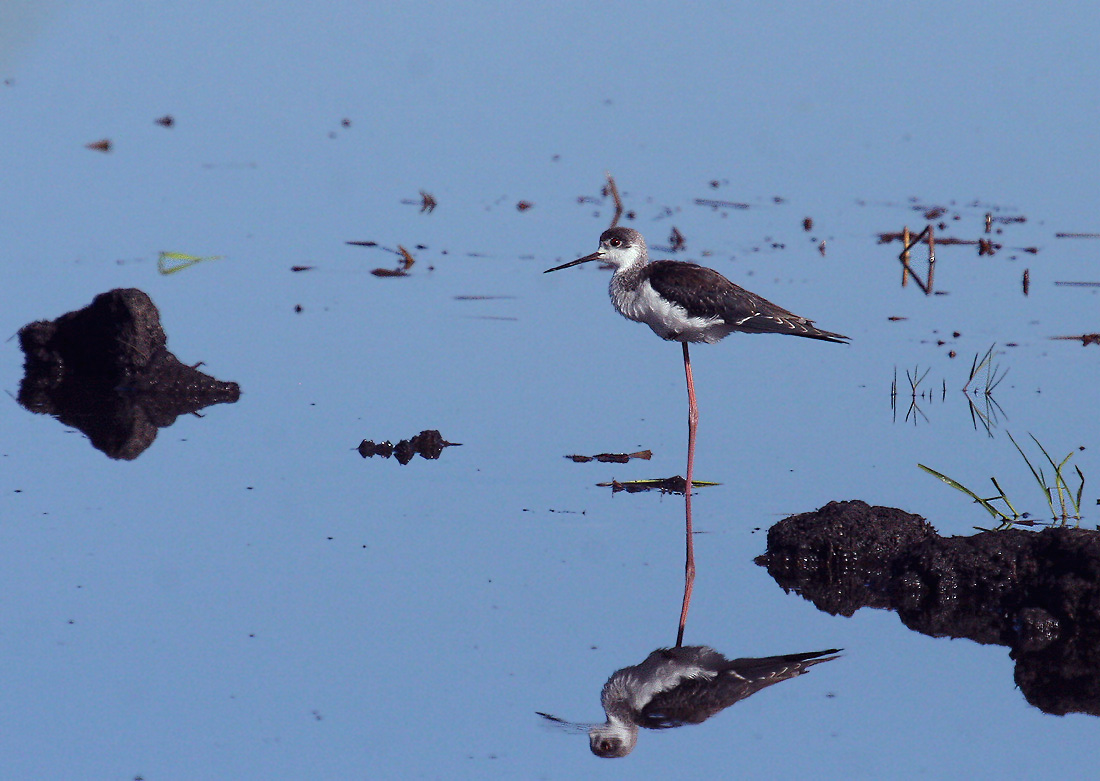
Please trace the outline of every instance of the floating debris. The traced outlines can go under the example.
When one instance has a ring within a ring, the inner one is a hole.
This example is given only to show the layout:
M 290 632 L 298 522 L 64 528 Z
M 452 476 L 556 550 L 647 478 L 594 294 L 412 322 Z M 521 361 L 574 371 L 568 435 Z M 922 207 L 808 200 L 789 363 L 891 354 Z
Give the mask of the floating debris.
M 657 490 L 662 493 L 685 494 L 686 482 L 682 476 L 674 476 L 669 478 L 627 481 L 619 481 L 615 480 L 605 483 L 598 483 L 596 487 L 611 487 L 613 494 L 622 491 L 634 493 Z M 717 486 L 721 483 L 697 480 L 693 478 L 692 482 L 693 488 Z
M 803 219 L 802 225 L 804 231 L 808 232 L 812 231 L 813 227 L 813 218 L 807 217 Z
M 1028 296 L 1029 294 L 1030 280 L 1030 276 L 1029 269 L 1025 269 L 1022 276 L 1022 285 L 1023 295 Z
M 104 152 L 105 153 L 110 152 L 112 148 L 112 142 L 108 139 L 105 138 L 98 141 L 89 143 L 85 145 L 86 148 L 91 150 Z
M 624 453 L 603 453 L 591 456 L 577 455 L 568 455 L 563 457 L 578 463 L 585 463 L 593 461 L 604 463 L 626 463 L 632 459 L 650 460 L 653 452 L 649 449 L 628 454 Z
M 1100 282 L 1076 281 L 1056 281 L 1054 284 L 1058 286 L 1083 287 L 1100 287 Z
M 1051 340 L 1081 340 L 1083 346 L 1087 346 L 1090 344 L 1096 344 L 1100 347 L 1100 333 L 1092 333 L 1073 336 L 1060 336 L 1050 337 Z
M 708 206 L 713 209 L 726 208 L 745 210 L 750 208 L 750 204 L 729 201 L 697 198 L 693 200 L 696 205 Z
M 291 272 L 302 272 L 312 270 L 316 267 L 314 266 L 296 265 L 291 267 Z
M 159 273 L 163 275 L 169 275 L 188 268 L 201 262 L 222 259 L 222 256 L 196 256 L 183 253 L 161 251 L 159 255 L 157 264 Z
M 420 200 L 402 199 L 401 203 L 405 205 L 420 205 L 420 213 L 431 213 L 438 204 L 433 195 L 422 189 L 419 190 Z M 350 243 L 357 243 L 355 242 L 347 242 Z
M 533 203 L 523 200 L 522 200 L 517 203 L 516 207 L 518 211 L 523 212 L 533 208 Z
M 1054 234 L 1056 238 L 1086 238 L 1093 239 L 1100 238 L 1100 233 L 1091 233 L 1069 232 L 1062 232 Z
M 407 464 L 412 460 L 413 456 L 418 454 L 423 458 L 429 460 L 439 459 L 444 447 L 458 446 L 462 444 L 445 441 L 438 430 L 425 430 L 407 440 L 401 440 L 396 446 L 387 441 L 375 444 L 372 440 L 363 440 L 357 449 L 363 458 L 368 458 L 376 455 L 386 458 L 395 457 L 397 461 L 403 465 Z
M 686 242 L 681 232 L 673 225 L 669 238 L 670 246 L 670 250 L 674 252 L 682 250 L 685 246 Z
M 170 128 L 174 126 L 175 122 L 174 118 L 170 115 L 165 115 L 165 116 L 158 118 L 154 120 L 155 123 L 167 128 Z
M 398 245 L 397 252 L 403 259 L 397 269 L 387 269 L 377 268 L 372 270 L 370 274 L 380 277 L 403 277 L 408 276 L 408 270 L 416 263 L 415 259 L 405 247 Z
M 936 236 L 934 240 L 937 245 L 978 245 L 980 254 L 994 254 L 994 251 L 1002 248 L 1001 244 L 994 243 L 987 239 L 965 239 L 954 237 L 942 237 Z M 904 230 L 900 232 L 882 232 L 877 235 L 879 244 L 886 244 L 896 241 L 905 241 L 905 234 Z M 910 247 L 923 242 L 923 238 L 919 241 L 915 239 L 911 241 Z M 1024 251 L 1032 251 L 1026 247 Z M 983 248 L 987 249 L 983 252 Z

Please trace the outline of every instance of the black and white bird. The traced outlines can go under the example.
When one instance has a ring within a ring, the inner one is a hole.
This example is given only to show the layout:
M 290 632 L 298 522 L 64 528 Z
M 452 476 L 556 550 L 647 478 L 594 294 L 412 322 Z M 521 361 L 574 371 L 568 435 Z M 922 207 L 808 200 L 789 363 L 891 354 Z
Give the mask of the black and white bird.
M 595 260 L 611 264 L 616 269 L 608 287 L 614 308 L 626 318 L 646 324 L 662 339 L 681 342 L 689 405 L 689 431 L 685 494 L 687 506 L 685 593 L 677 645 L 682 639 L 694 578 L 694 565 L 690 506 L 693 480 L 694 441 L 699 418 L 688 346 L 690 342 L 716 343 L 733 332 L 785 334 L 826 341 L 845 343 L 849 337 L 819 329 L 812 322 L 736 285 L 715 270 L 692 263 L 668 260 L 650 261 L 645 240 L 638 231 L 625 227 L 613 227 L 603 232 L 597 252 L 544 271 L 548 273 Z
M 626 318 L 646 324 L 662 339 L 682 342 L 689 397 L 689 423 L 698 419 L 688 348 L 690 342 L 716 343 L 733 332 L 785 334 L 826 341 L 845 343 L 849 337 L 816 328 L 812 321 L 794 314 L 731 282 L 715 270 L 688 262 L 666 260 L 650 261 L 645 240 L 638 231 L 625 227 L 613 227 L 603 232 L 597 252 L 544 271 L 548 273 L 595 260 L 611 264 L 615 269 L 608 289 L 615 309 Z
M 683 646 L 656 650 L 640 663 L 614 672 L 602 688 L 601 700 L 607 723 L 596 725 L 573 724 L 544 713 L 538 714 L 562 726 L 588 730 L 591 752 L 602 757 L 613 758 L 627 756 L 635 748 L 639 728 L 662 729 L 700 723 L 728 707 L 771 685 L 799 676 L 811 666 L 837 658 L 840 649 L 758 658 L 729 659 L 708 646 Z
M 647 324 L 662 340 L 715 343 L 733 332 L 754 333 L 777 333 L 835 342 L 847 341 L 848 337 L 816 328 L 810 320 L 794 314 L 731 282 L 715 270 L 692 263 L 668 260 L 650 261 L 645 240 L 638 231 L 625 227 L 613 227 L 601 234 L 599 249 L 594 253 L 550 269 L 545 274 L 597 259 L 614 266 L 615 272 L 610 284 L 610 296 L 617 311 L 628 319 Z

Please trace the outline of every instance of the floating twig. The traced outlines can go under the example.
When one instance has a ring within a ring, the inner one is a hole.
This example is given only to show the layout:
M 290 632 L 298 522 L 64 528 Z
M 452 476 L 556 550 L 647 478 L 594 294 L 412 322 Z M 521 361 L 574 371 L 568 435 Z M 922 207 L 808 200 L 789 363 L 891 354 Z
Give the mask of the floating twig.
M 750 204 L 730 201 L 709 199 L 697 198 L 693 200 L 696 205 L 713 207 L 713 209 L 724 208 L 736 209 L 741 210 L 745 210 L 750 208 Z
M 1090 344 L 1095 344 L 1100 345 L 1100 333 L 1093 333 L 1089 334 L 1084 334 L 1073 336 L 1060 336 L 1050 337 L 1051 340 L 1079 340 L 1082 342 L 1082 346 L 1087 346 Z
M 626 463 L 632 459 L 650 460 L 652 456 L 652 451 L 647 449 L 633 453 L 603 453 L 591 456 L 577 455 L 567 455 L 566 458 L 578 463 L 585 463 L 593 461 L 604 463 Z
M 598 483 L 597 487 L 611 487 L 613 493 L 624 491 L 634 493 L 656 490 L 664 493 L 685 494 L 686 480 L 680 476 L 674 476 L 669 478 L 628 481 L 620 481 L 614 480 L 607 483 Z M 693 478 L 692 483 L 693 488 L 718 486 L 722 484 L 716 482 L 700 481 Z

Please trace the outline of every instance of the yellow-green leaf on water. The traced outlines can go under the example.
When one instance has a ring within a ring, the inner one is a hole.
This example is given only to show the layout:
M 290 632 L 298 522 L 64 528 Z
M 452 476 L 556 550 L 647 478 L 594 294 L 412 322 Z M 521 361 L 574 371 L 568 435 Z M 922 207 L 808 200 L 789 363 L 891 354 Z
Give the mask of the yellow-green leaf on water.
M 178 252 L 160 251 L 158 259 L 158 271 L 163 275 L 168 275 L 183 270 L 201 262 L 221 259 L 222 256 L 197 256 Z

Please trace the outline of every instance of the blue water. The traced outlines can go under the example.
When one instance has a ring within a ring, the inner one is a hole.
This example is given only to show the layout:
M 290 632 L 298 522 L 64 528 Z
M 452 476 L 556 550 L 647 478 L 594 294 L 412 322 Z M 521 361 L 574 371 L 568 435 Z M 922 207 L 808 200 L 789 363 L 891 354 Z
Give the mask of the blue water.
M 654 4 L 461 7 L 338 4 L 270 9 L 165 4 L 13 4 L 0 16 L 4 333 L 81 307 L 111 287 L 141 287 L 158 305 L 174 354 L 242 387 L 241 401 L 178 420 L 136 462 L 111 461 L 75 431 L 9 403 L 0 450 L 0 658 L 4 665 L 0 749 L 9 778 L 561 778 L 666 775 L 851 778 L 1088 776 L 1094 764 L 1095 718 L 1044 716 L 1014 689 L 1008 649 L 913 635 L 889 612 L 830 617 L 782 590 L 754 563 L 771 523 L 837 499 L 858 498 L 924 515 L 944 534 L 966 534 L 989 517 L 915 466 L 919 461 L 976 487 L 996 475 L 1022 510 L 1046 507 L 1006 432 L 1073 456 L 1086 475 L 1086 525 L 1095 522 L 1097 347 L 1048 338 L 1097 331 L 1097 288 L 1055 286 L 1055 281 L 1097 281 L 1094 239 L 1056 239 L 1055 233 L 1096 231 L 1097 11 L 928 4 L 904 12 L 875 6 L 675 9 Z M 674 225 L 688 241 L 680 254 L 852 340 L 851 346 L 746 335 L 692 350 L 701 417 L 694 477 L 723 483 L 694 499 L 698 577 L 686 639 L 738 657 L 845 647 L 844 657 L 752 697 L 701 726 L 643 735 L 630 758 L 608 763 L 591 756 L 586 741 L 543 726 L 534 711 L 600 721 L 599 690 L 608 674 L 675 640 L 683 573 L 682 497 L 614 494 L 594 483 L 684 474 L 686 405 L 679 348 L 614 314 L 595 264 L 544 276 L 543 269 L 593 251 L 612 211 L 599 192 L 611 170 L 639 229 L 660 248 Z M 901 284 L 897 244 L 879 245 L 876 234 L 926 224 L 913 202 L 949 207 L 937 236 L 984 237 L 985 213 L 1027 217 L 990 236 L 1005 246 L 990 258 L 970 246 L 940 246 L 933 297 Z M 1007 376 L 994 395 L 1004 412 L 991 434 L 973 424 L 962 392 L 973 357 L 995 344 Z M 359 441 L 406 438 L 426 428 L 462 444 L 435 461 L 360 459 Z M 377 278 L 369 270 L 397 265 L 394 254 L 346 241 L 409 247 L 417 259 L 406 278 Z M 907 371 L 928 372 L 922 390 L 946 387 L 909 423 Z M 155 267 L 162 250 L 222 257 L 165 277 Z M 653 450 L 651 462 L 574 464 L 563 455 Z M 3 385 L 15 395 L 23 359 L 14 338 L 0 352 Z M 695 198 L 749 203 L 749 209 L 709 209 Z M 895 369 L 903 379 L 896 421 L 889 400 Z M 419 213 L 421 189 L 439 201 L 432 214 Z M 110 153 L 84 147 L 107 137 Z

